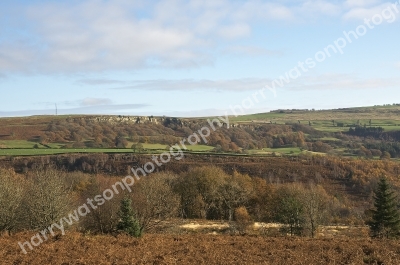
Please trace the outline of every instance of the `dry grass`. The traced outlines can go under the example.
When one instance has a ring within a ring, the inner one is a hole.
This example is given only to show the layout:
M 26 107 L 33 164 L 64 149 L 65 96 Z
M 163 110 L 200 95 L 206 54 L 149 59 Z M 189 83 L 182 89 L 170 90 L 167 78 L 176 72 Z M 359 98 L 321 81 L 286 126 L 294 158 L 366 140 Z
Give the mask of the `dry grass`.
M 17 245 L 17 241 L 25 241 L 32 233 L 23 233 L 7 237 L 0 238 L 0 259 L 2 264 L 121 264 L 259 264 L 395 264 L 400 264 L 400 241 L 374 241 L 367 239 L 316 239 L 294 238 L 276 238 L 256 236 L 236 236 L 195 234 L 197 235 L 171 235 L 147 234 L 142 238 L 136 239 L 121 235 L 116 237 L 112 236 L 87 236 L 77 233 L 70 232 L 65 236 L 47 241 L 25 256 Z

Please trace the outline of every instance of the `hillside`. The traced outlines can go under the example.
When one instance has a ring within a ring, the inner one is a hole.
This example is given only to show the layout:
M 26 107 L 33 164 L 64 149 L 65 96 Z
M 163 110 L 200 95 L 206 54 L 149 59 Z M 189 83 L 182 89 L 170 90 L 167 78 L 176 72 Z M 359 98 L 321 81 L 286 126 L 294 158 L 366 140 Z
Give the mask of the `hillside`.
M 206 139 L 202 139 L 197 144 L 182 149 L 193 152 L 221 152 L 233 154 L 255 154 L 259 155 L 288 154 L 292 155 L 307 152 L 327 153 L 337 155 L 381 158 L 386 151 L 393 159 L 400 155 L 400 147 L 397 143 L 400 138 L 400 105 L 394 105 L 371 107 L 328 110 L 279 110 L 261 114 L 228 117 L 229 124 L 224 123 Z M 141 152 L 158 153 L 192 135 L 205 126 L 210 126 L 206 118 L 188 118 L 121 116 L 78 116 L 38 116 L 0 119 L 0 155 L 37 155 L 78 152 L 94 152 L 107 153 L 134 152 L 131 148 L 133 144 L 139 144 Z
M 389 180 L 395 193 L 400 191 L 400 165 L 397 160 L 400 155 L 400 131 L 396 114 L 398 106 L 321 111 L 280 110 L 270 113 L 224 118 L 214 117 L 215 122 L 210 124 L 206 118 L 137 117 L 109 116 L 42 116 L 0 119 L 0 172 L 4 196 L 13 208 L 4 208 L 1 213 L 9 218 L 2 231 L 13 235 L 0 238 L 3 249 L 0 256 L 9 263 L 30 264 L 37 262 L 68 263 L 75 262 L 83 248 L 94 261 L 100 255 L 96 249 L 103 249 L 105 254 L 102 264 L 129 264 L 133 261 L 145 264 L 169 264 L 199 261 L 209 262 L 208 256 L 220 259 L 222 264 L 231 264 L 240 260 L 240 264 L 267 262 L 282 264 L 297 257 L 298 263 L 359 263 L 390 262 L 398 258 L 394 253 L 398 247 L 396 241 L 379 242 L 367 240 L 369 230 L 366 224 L 371 218 L 374 191 L 380 178 L 384 176 Z M 52 222 L 61 222 L 77 209 L 81 217 L 69 222 L 65 238 L 56 235 L 26 256 L 21 255 L 15 240 L 23 240 L 36 230 L 49 227 Z M 127 238 L 118 227 L 121 201 L 129 197 L 138 224 L 145 234 L 141 239 Z M 109 198 L 102 208 L 99 202 L 88 215 L 79 212 L 89 199 L 99 197 Z M 116 249 L 145 251 L 154 241 L 161 242 L 156 251 L 119 256 Z M 135 175 L 137 177 L 129 188 L 121 183 Z M 40 255 L 49 249 L 61 255 Z M 210 135 L 199 137 L 208 125 Z M 392 120 L 378 119 L 385 112 Z M 334 115 L 332 120 L 325 119 L 328 112 Z M 199 139 L 197 144 L 189 144 L 192 139 Z M 111 191 L 115 199 L 105 197 Z M 92 264 L 83 258 L 80 263 Z M 195 230 L 200 224 L 207 228 Z M 368 121 L 359 117 L 371 117 Z

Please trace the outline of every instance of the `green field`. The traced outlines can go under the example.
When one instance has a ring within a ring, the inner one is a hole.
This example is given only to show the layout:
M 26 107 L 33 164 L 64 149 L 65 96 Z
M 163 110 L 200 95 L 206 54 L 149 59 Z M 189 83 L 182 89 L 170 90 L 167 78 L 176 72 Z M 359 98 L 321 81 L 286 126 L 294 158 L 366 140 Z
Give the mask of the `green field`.
M 51 147 L 53 149 L 58 149 L 65 145 L 65 143 L 47 143 L 46 145 Z
M 299 154 L 303 152 L 299 149 L 301 148 L 293 147 L 288 147 L 286 148 L 264 148 L 260 150 L 254 149 L 256 150 L 249 150 L 249 154 L 269 155 L 273 153 L 278 153 L 287 155 L 288 154 Z
M 339 141 L 339 139 L 332 137 L 322 137 L 324 138 L 320 138 L 317 140 L 324 141 Z
M 261 113 L 259 114 L 255 114 L 239 116 L 235 117 L 236 116 L 230 116 L 229 119 L 230 122 L 245 122 L 258 121 L 277 120 L 281 119 L 285 117 L 285 114 L 283 113 Z
M 215 148 L 214 147 L 205 145 L 192 145 L 186 144 L 187 150 L 190 151 L 210 151 Z M 169 148 L 167 145 L 159 144 L 153 144 L 143 143 L 143 148 L 146 150 L 169 150 Z M 131 143 L 127 146 L 131 146 L 133 144 Z
M 42 155 L 64 154 L 67 153 L 133 153 L 133 150 L 129 148 L 124 149 L 110 148 L 111 149 L 103 148 L 85 148 L 77 149 L 79 148 L 63 149 L 59 148 L 64 144 L 47 144 L 53 148 L 45 148 L 39 144 L 39 149 L 33 149 L 34 142 L 11 140 L 6 141 L 1 141 L 0 143 L 5 143 L 3 144 L 9 148 L 5 149 L 0 148 L 0 156 L 19 156 Z M 167 145 L 159 144 L 149 144 L 145 143 L 143 146 L 143 151 L 140 153 L 161 153 L 167 150 Z M 187 145 L 188 151 L 199 152 L 204 152 L 211 151 L 215 147 L 203 145 Z M 135 151 L 138 153 L 138 150 Z
M 274 123 L 278 124 L 295 123 L 301 122 L 299 124 L 308 125 L 310 121 L 314 129 L 326 132 L 330 132 L 349 131 L 349 125 L 360 124 L 362 127 L 365 123 L 368 127 L 371 120 L 371 126 L 378 127 L 383 127 L 387 131 L 395 131 L 400 130 L 400 115 L 397 114 L 400 112 L 400 106 L 394 105 L 387 105 L 385 106 L 362 107 L 343 109 L 310 111 L 312 110 L 279 110 L 266 113 L 239 116 L 237 117 L 230 117 L 230 122 L 233 123 Z M 337 127 L 337 123 L 343 123 L 345 127 Z M 335 125 L 332 124 L 334 120 Z
M 37 143 L 29 141 L 23 140 L 3 140 L 1 141 L 0 142 L 0 148 L 33 148 L 36 143 L 37 145 Z
M 210 151 L 214 149 L 215 148 L 211 146 L 201 145 L 187 145 L 187 150 L 192 151 L 198 152 L 203 151 Z
M 52 155 L 56 154 L 73 153 L 130 153 L 134 151 L 127 149 L 0 149 L 0 156 L 21 156 L 42 155 Z

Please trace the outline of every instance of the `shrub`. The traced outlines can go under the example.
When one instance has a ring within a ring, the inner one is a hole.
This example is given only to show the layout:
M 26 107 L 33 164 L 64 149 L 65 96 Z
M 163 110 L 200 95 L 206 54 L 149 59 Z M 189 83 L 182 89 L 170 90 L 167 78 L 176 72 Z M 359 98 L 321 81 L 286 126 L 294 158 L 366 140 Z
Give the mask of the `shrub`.
M 251 224 L 251 218 L 246 208 L 242 206 L 236 209 L 235 212 L 236 227 L 240 234 L 245 234 L 246 231 L 248 226 Z

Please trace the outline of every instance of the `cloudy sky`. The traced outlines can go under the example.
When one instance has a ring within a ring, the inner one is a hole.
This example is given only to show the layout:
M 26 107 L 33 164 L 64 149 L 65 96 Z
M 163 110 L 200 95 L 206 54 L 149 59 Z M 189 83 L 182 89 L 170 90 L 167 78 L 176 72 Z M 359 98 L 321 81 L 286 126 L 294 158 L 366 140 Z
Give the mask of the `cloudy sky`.
M 322 0 L 284 0 L 276 1 L 254 0 L 164 0 L 160 1 L 130 0 L 72 0 L 68 1 L 30 0 L 1 0 L 0 8 L 0 116 L 54 114 L 55 103 L 60 114 L 101 114 L 195 116 L 216 115 L 231 110 L 231 106 L 242 106 L 245 113 L 255 113 L 284 108 L 310 108 L 321 109 L 394 103 L 400 103 L 400 3 L 375 0 L 326 1 Z M 264 97 L 255 96 L 264 88 Z M 254 98 L 250 104 L 246 99 Z

